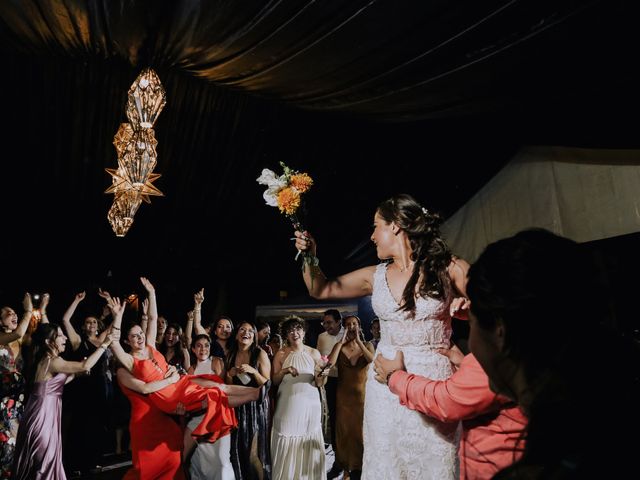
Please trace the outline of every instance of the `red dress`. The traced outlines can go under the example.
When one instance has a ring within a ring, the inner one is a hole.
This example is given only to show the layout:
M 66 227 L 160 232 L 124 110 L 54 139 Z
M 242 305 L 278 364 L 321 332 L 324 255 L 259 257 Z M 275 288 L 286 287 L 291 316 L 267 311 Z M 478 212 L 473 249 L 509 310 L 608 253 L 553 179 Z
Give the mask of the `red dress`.
M 202 422 L 193 430 L 192 435 L 202 441 L 214 442 L 228 433 L 238 425 L 234 410 L 229 406 L 226 394 L 217 388 L 206 388 L 192 382 L 191 378 L 201 378 L 224 384 L 222 379 L 216 375 L 206 374 L 204 375 L 183 375 L 178 382 L 168 386 L 159 391 L 148 395 L 148 397 L 155 406 L 162 411 L 169 414 L 174 414 L 178 403 L 182 403 L 187 412 L 195 412 L 203 410 L 203 402 L 207 401 Z M 132 373 L 135 377 L 147 383 L 163 379 L 168 367 L 164 356 L 154 348 L 148 347 L 152 357 L 144 360 L 135 358 Z
M 139 394 L 121 385 L 120 386 L 123 392 L 128 398 L 131 404 L 130 437 L 130 442 L 132 453 L 132 467 L 124 476 L 123 480 L 184 480 L 184 476 L 181 466 L 181 453 L 183 445 L 183 434 L 182 429 L 176 421 L 161 411 L 152 404 L 148 396 Z

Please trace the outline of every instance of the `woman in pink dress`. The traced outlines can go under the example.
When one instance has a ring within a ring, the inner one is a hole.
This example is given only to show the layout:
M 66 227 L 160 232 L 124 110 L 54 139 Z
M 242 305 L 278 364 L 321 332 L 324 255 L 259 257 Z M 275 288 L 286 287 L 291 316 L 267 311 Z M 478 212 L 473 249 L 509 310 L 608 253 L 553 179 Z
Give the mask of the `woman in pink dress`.
M 105 352 L 111 341 L 110 337 L 87 358 L 81 362 L 66 361 L 59 356 L 65 350 L 67 338 L 57 324 L 45 323 L 39 325 L 32 336 L 32 345 L 31 360 L 29 364 L 30 394 L 18 432 L 16 447 L 17 456 L 14 461 L 13 478 L 19 480 L 45 479 L 50 480 L 66 480 L 62 461 L 61 438 L 61 401 L 64 385 L 73 378 L 74 374 L 88 372 Z

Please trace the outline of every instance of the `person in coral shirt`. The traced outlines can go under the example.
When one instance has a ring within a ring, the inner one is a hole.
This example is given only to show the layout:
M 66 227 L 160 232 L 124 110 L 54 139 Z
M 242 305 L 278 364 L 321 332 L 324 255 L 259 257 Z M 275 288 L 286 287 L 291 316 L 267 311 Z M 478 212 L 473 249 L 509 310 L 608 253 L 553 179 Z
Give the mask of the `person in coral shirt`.
M 522 455 L 524 447 L 523 434 L 528 420 L 517 406 L 505 397 L 497 395 L 490 390 L 488 377 L 472 353 L 464 356 L 457 348 L 440 352 L 450 357 L 454 365 L 459 364 L 457 371 L 446 380 L 439 381 L 406 372 L 402 352 L 398 352 L 394 360 L 390 360 L 378 355 L 375 361 L 376 378 L 389 386 L 391 392 L 398 395 L 400 403 L 410 409 L 418 411 L 444 422 L 462 421 L 462 434 L 459 453 L 460 461 L 460 480 L 479 480 L 492 478 L 496 473 L 518 460 Z

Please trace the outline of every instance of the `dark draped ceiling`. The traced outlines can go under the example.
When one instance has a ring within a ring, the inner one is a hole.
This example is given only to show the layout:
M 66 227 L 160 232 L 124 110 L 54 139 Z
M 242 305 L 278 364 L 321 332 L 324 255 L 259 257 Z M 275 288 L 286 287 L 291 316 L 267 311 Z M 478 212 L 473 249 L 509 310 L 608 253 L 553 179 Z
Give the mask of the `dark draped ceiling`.
M 311 174 L 317 183 L 307 197 L 306 225 L 317 235 L 324 270 L 334 274 L 374 259 L 367 241 L 376 203 L 394 193 L 407 191 L 431 208 L 449 216 L 486 182 L 523 144 L 537 143 L 616 147 L 638 147 L 637 122 L 638 98 L 636 1 L 348 0 L 139 1 L 19 0 L 0 2 L 2 134 L 2 230 L 0 304 L 26 289 L 54 291 L 54 304 L 62 308 L 75 290 L 103 285 L 120 294 L 131 288 L 137 275 L 146 274 L 159 284 L 161 309 L 182 311 L 196 287 L 207 286 L 207 307 L 250 315 L 255 304 L 276 302 L 281 289 L 296 297 L 303 293 L 286 219 L 262 202 L 262 188 L 254 182 L 262 168 L 277 168 L 279 160 Z M 115 238 L 105 217 L 113 197 L 102 194 L 111 181 L 103 168 L 117 165 L 112 137 L 125 117 L 126 91 L 139 72 L 148 65 L 156 69 L 166 89 L 168 102 L 157 123 L 159 188 L 167 195 L 140 209 L 126 238 Z

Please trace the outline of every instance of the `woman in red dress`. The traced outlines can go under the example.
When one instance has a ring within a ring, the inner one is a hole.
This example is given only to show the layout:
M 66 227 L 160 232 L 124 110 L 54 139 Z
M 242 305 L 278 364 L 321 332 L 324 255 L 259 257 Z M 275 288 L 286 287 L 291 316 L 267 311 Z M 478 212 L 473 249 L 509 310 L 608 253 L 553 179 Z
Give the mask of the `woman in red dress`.
M 181 455 L 183 437 L 181 425 L 173 418 L 158 409 L 150 400 L 148 395 L 177 382 L 180 378 L 174 366 L 164 380 L 149 383 L 145 383 L 134 377 L 126 368 L 118 368 L 117 373 L 118 383 L 131 404 L 130 432 L 132 456 L 132 468 L 127 471 L 122 480 L 184 480 L 184 475 L 182 470 Z
M 148 395 L 149 400 L 160 410 L 169 414 L 175 413 L 179 403 L 188 412 L 204 411 L 203 420 L 192 432 L 193 436 L 202 441 L 214 442 L 237 426 L 237 422 L 233 407 L 259 399 L 261 388 L 225 385 L 221 378 L 215 375 L 183 375 L 179 381 Z M 168 370 L 167 361 L 154 347 L 157 325 L 157 307 L 154 286 L 143 276 L 141 280 L 148 293 L 149 301 L 149 320 L 146 337 L 140 326 L 135 325 L 128 329 L 126 340 L 131 349 L 131 353 L 126 353 L 118 341 L 113 342 L 111 347 L 118 361 L 136 378 L 146 383 L 163 380 Z M 109 305 L 112 310 L 114 321 L 112 327 L 115 341 L 120 330 L 125 305 L 117 298 L 108 298 Z

